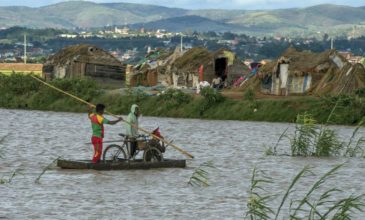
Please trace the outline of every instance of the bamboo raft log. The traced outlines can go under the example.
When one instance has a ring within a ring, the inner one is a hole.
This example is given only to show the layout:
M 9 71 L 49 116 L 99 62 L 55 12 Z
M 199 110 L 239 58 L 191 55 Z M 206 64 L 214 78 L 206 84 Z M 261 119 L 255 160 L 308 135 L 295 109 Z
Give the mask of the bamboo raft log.
M 145 162 L 142 160 L 135 160 L 133 161 L 123 160 L 119 162 L 106 161 L 106 162 L 101 161 L 101 162 L 95 164 L 88 160 L 69 160 L 57 159 L 57 166 L 63 169 L 83 169 L 106 170 L 121 170 L 142 169 L 165 168 L 186 168 L 186 160 L 179 160 L 165 159 L 159 162 Z

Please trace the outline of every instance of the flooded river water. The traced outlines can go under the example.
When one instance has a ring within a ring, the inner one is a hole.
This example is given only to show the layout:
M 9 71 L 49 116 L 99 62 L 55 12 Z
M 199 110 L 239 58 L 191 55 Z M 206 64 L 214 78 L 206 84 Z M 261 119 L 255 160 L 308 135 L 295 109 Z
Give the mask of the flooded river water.
M 141 123 L 144 128 L 151 129 L 158 125 L 162 134 L 179 146 L 195 156 L 194 160 L 188 160 L 186 169 L 165 169 L 120 171 L 64 170 L 53 168 L 42 176 L 39 184 L 34 182 L 45 166 L 60 156 L 66 159 L 90 159 L 93 152 L 91 145 L 85 144 L 90 141 L 90 124 L 86 114 L 10 110 L 0 109 L 1 121 L 0 137 L 8 135 L 0 146 L 3 157 L 0 161 L 0 177 L 6 178 L 16 169 L 20 170 L 11 183 L 0 185 L 0 219 L 243 219 L 245 212 L 252 171 L 255 166 L 264 171 L 275 180 L 268 191 L 282 195 L 295 175 L 306 165 L 311 165 L 316 177 L 310 176 L 303 178 L 296 187 L 295 195 L 303 195 L 318 177 L 328 171 L 335 165 L 346 162 L 335 177 L 326 182 L 325 187 L 336 187 L 343 190 L 343 196 L 365 193 L 365 158 L 310 158 L 279 156 L 265 156 L 265 149 L 262 145 L 271 145 L 275 143 L 282 132 L 289 126 L 292 130 L 293 125 L 281 123 L 269 123 L 201 120 L 143 117 Z M 216 169 L 209 169 L 209 187 L 192 187 L 187 184 L 195 168 L 206 161 L 212 161 Z M 119 139 L 117 134 L 125 130 L 121 125 L 107 126 L 105 140 Z M 352 135 L 353 127 L 338 126 L 334 128 L 345 141 Z M 183 155 L 169 147 L 164 158 L 185 158 Z M 356 213 L 354 219 L 365 219 L 365 213 Z M 271 205 L 276 209 L 279 204 L 278 200 Z M 365 129 L 358 133 L 365 137 Z M 288 147 L 282 151 L 290 152 Z M 282 144 L 287 146 L 287 140 Z

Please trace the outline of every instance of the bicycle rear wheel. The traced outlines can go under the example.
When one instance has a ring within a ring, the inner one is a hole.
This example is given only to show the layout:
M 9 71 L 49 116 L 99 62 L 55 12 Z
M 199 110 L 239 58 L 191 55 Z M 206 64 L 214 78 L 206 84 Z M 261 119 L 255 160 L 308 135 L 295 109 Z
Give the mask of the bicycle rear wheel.
M 127 159 L 127 156 L 123 148 L 124 148 L 124 144 L 123 146 L 120 146 L 115 144 L 111 144 L 113 145 L 109 145 L 104 151 L 103 154 L 103 161 L 105 162 L 109 161 L 116 162 Z
M 150 147 L 144 151 L 143 158 L 144 162 L 158 162 L 163 160 L 163 155 L 159 149 L 155 147 Z

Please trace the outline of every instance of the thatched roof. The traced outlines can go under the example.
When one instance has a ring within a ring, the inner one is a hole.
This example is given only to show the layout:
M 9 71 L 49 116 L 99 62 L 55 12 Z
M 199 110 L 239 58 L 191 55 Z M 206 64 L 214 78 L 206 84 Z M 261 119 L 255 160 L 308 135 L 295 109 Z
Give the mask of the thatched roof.
M 271 74 L 276 73 L 278 64 L 285 63 L 289 63 L 289 70 L 288 68 L 289 75 L 303 75 L 309 73 L 313 73 L 324 72 L 330 67 L 331 63 L 329 57 L 335 51 L 331 50 L 328 50 L 324 52 L 320 53 L 316 53 L 305 51 L 300 52 L 293 48 L 288 48 L 282 55 L 281 57 L 261 67 L 260 71 L 263 75 L 267 75 Z
M 317 95 L 321 95 L 328 94 L 332 95 L 347 94 L 354 93 L 357 89 L 365 87 L 365 67 L 361 64 L 356 64 L 352 65 L 348 63 L 341 69 L 330 69 L 323 77 L 319 82 L 312 90 L 311 92 Z
M 196 47 L 198 48 L 193 48 L 184 53 L 181 57 L 177 58 L 173 64 L 174 67 L 185 71 L 197 71 L 201 64 L 205 65 L 206 66 L 213 61 L 213 55 L 206 48 Z
M 103 65 L 122 66 L 121 62 L 119 61 L 109 53 L 102 49 L 92 45 L 82 44 L 78 45 L 74 45 L 66 47 L 61 50 L 57 53 L 52 56 L 50 56 L 46 62 L 46 64 L 57 65 L 64 65 L 70 62 L 75 61 L 73 62 L 90 63 Z

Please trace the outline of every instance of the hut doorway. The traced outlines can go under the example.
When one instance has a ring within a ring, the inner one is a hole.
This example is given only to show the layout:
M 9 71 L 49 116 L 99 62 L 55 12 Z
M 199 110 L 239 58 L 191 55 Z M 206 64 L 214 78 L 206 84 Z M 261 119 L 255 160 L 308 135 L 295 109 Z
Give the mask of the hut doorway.
M 226 72 L 226 68 L 228 63 L 228 59 L 224 57 L 223 58 L 219 58 L 215 59 L 215 64 L 214 62 L 215 69 L 214 67 L 215 71 L 215 75 L 218 77 L 222 77 L 220 78 L 224 81 L 225 80 L 227 76 Z

